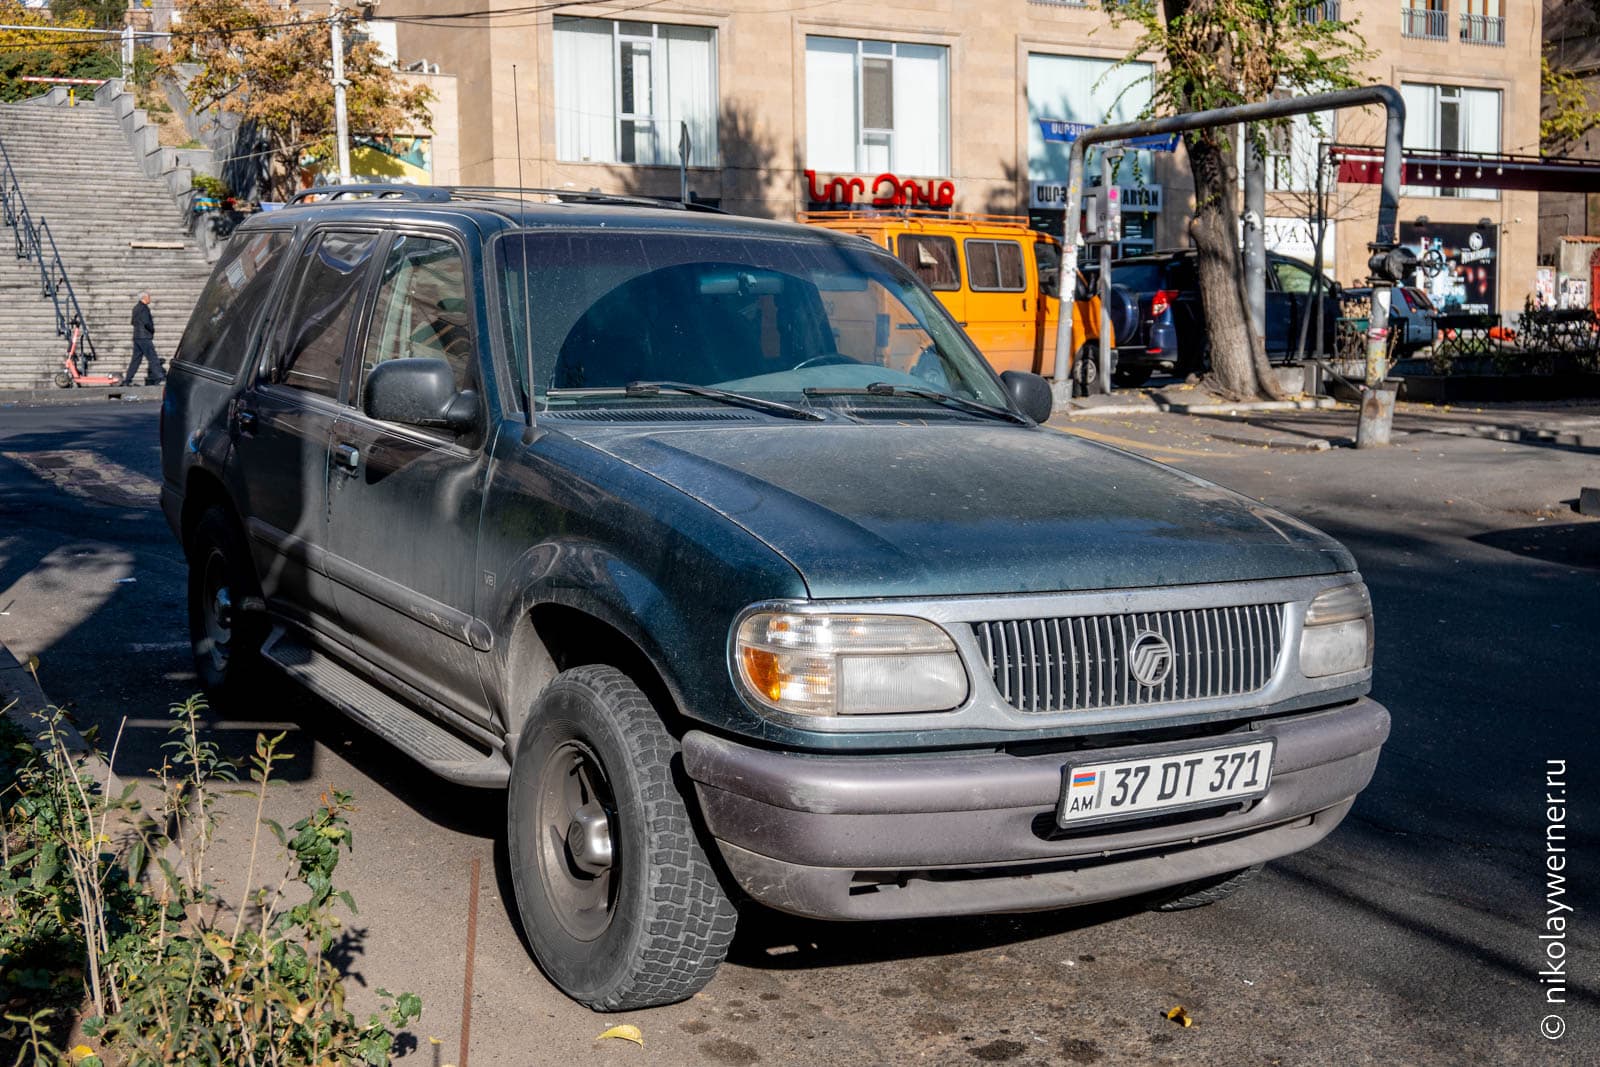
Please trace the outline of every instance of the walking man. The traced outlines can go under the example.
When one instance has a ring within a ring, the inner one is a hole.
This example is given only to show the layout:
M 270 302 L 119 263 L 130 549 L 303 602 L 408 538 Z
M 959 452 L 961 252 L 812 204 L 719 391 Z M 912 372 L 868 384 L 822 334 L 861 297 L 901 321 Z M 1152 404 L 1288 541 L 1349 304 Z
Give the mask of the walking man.
M 131 319 L 133 334 L 133 354 L 131 362 L 121 384 L 125 386 L 131 385 L 142 361 L 147 361 L 145 381 L 146 385 L 158 385 L 164 381 L 165 374 L 154 344 L 154 325 L 150 308 L 151 296 L 147 290 L 139 294 L 139 298 L 133 309 Z

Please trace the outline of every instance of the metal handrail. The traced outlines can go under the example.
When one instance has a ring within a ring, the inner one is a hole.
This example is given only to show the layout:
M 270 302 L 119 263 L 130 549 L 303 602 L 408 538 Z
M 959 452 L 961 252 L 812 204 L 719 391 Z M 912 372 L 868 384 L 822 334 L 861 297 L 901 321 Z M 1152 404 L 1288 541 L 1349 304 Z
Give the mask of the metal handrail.
M 57 336 L 67 338 L 74 324 L 79 327 L 78 349 L 86 360 L 95 360 L 97 356 L 86 319 L 71 283 L 46 219 L 42 215 L 36 225 L 33 221 L 4 144 L 0 140 L 0 218 L 14 230 L 15 258 L 31 260 L 39 269 L 42 295 L 52 300 L 55 315 Z M 45 249 L 48 241 L 48 258 Z

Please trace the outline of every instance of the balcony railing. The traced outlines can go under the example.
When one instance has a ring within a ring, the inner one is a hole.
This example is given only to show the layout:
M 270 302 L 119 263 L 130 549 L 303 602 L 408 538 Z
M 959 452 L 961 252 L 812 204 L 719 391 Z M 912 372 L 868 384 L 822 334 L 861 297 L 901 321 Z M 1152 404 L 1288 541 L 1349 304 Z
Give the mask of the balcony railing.
M 1044 6 L 1052 6 L 1078 8 L 1085 8 L 1091 5 L 1092 0 L 1029 0 L 1029 3 Z
M 1320 0 L 1302 6 L 1300 10 L 1301 21 L 1308 24 L 1314 24 L 1341 20 L 1341 0 Z
M 1462 42 L 1480 45 L 1505 47 L 1505 20 L 1503 16 L 1489 16 L 1463 13 L 1460 17 L 1460 28 L 1459 37 Z
M 1401 27 L 1403 36 L 1443 41 L 1447 39 L 1448 11 L 1442 8 L 1437 9 L 1403 6 L 1401 10 Z

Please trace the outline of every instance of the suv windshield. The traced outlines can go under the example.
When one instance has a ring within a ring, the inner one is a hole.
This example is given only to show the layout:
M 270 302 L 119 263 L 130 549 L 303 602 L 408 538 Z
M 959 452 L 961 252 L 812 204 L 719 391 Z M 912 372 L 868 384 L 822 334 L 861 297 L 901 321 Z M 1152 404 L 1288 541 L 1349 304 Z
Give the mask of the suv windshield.
M 580 403 L 632 403 L 650 391 L 621 392 L 634 382 L 670 382 L 705 386 L 773 400 L 813 404 L 818 390 L 862 390 L 879 382 L 1009 408 L 1005 393 L 982 358 L 935 300 L 895 259 L 864 245 L 856 250 L 818 241 L 662 231 L 564 231 L 512 232 L 496 242 L 503 326 L 519 381 L 527 373 L 530 340 L 535 410 Z

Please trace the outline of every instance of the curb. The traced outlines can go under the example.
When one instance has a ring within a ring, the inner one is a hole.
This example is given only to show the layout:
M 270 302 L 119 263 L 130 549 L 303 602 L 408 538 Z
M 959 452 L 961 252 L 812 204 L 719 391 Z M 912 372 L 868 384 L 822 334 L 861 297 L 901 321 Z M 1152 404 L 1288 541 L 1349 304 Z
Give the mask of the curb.
M 1287 401 L 1260 401 L 1235 404 L 1225 403 L 1191 404 L 1169 403 L 1162 410 L 1178 414 L 1214 414 L 1289 411 L 1324 410 L 1336 409 L 1341 406 L 1339 402 L 1325 396 L 1303 400 Z
M 1207 431 L 1205 435 L 1216 440 L 1250 446 L 1257 446 L 1278 451 L 1301 452 L 1319 452 L 1331 450 L 1332 444 L 1325 438 L 1280 438 L 1276 437 L 1258 438 L 1242 434 L 1231 434 Z
M 116 401 L 127 402 L 153 400 L 159 400 L 163 392 L 163 386 L 91 387 L 65 389 L 47 388 L 24 390 L 0 390 L 0 406 L 21 405 L 57 406 L 62 405 L 86 405 Z
M 42 690 L 32 672 L 19 662 L 4 644 L 0 642 L 0 710 L 33 738 L 31 717 L 53 706 Z M 70 719 L 64 718 L 59 726 L 68 750 L 74 752 L 89 752 L 89 746 Z
M 1302 400 L 1191 404 L 1175 403 L 1153 398 L 1138 404 L 1109 404 L 1093 406 L 1078 406 L 1076 400 L 1065 410 L 1057 414 L 1071 417 L 1090 415 L 1119 415 L 1164 413 L 1181 414 L 1219 414 L 1287 411 L 1332 410 L 1347 406 L 1330 397 L 1317 397 Z

